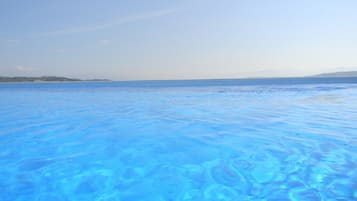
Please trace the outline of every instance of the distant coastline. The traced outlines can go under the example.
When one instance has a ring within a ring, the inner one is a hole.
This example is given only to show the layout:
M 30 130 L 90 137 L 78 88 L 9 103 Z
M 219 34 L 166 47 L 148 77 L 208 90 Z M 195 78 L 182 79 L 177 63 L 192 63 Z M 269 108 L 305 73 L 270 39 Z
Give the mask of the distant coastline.
M 86 81 L 93 82 L 110 81 L 112 80 L 106 79 L 92 79 L 84 80 L 75 78 L 71 78 L 54 76 L 50 76 L 32 77 L 21 76 L 11 77 L 6 77 L 0 76 L 0 82 L 81 82 Z
M 18 76 L 14 77 L 0 76 L 0 83 L 7 82 L 109 82 L 113 80 L 105 79 L 85 79 L 71 78 L 55 76 L 46 76 L 34 77 Z M 274 78 L 276 77 L 263 78 L 259 77 L 249 78 L 240 78 L 234 79 L 230 78 L 222 79 L 203 79 L 201 80 L 242 80 L 269 79 L 285 79 L 292 78 L 297 79 L 302 78 L 300 79 L 307 78 L 357 78 L 357 71 L 343 71 L 339 72 L 325 73 L 309 76 L 303 77 L 280 77 Z M 169 80 L 132 80 L 128 82 L 143 81 L 171 81 Z M 178 80 L 170 80 L 173 81 L 180 81 Z M 201 79 L 196 79 L 200 81 Z M 193 79 L 191 80 L 197 80 Z
M 325 73 L 324 73 L 313 76 L 315 77 L 357 77 L 357 71 L 343 71 L 339 72 Z

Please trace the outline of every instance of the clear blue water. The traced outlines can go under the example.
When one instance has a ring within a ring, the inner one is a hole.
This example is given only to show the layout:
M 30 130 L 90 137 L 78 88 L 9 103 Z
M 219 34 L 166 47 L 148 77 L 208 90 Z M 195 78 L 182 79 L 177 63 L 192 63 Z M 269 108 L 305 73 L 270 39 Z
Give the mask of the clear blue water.
M 280 81 L 200 81 L 103 83 L 0 84 L 0 201 L 56 201 L 188 201 L 242 201 L 255 200 L 278 201 L 357 200 L 357 79 L 347 81 Z

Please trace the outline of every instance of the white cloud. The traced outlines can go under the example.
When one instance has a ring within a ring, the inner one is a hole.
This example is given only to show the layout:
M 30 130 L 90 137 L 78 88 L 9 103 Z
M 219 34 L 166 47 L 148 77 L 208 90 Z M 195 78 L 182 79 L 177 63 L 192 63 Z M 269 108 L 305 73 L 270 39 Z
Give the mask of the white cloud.
M 117 19 L 106 23 L 94 25 L 86 26 L 81 26 L 52 31 L 42 34 L 46 36 L 60 35 L 71 34 L 75 33 L 88 32 L 96 31 L 111 27 L 129 23 L 147 20 L 153 18 L 161 17 L 164 16 L 172 14 L 178 11 L 177 9 L 168 9 L 164 10 L 160 10 L 141 14 L 137 15 L 128 16 Z

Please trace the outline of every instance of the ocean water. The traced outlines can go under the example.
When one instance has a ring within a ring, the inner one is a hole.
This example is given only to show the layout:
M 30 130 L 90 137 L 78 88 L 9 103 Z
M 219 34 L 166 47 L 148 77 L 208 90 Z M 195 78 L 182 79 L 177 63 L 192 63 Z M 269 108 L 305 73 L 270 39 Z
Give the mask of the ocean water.
M 280 201 L 357 200 L 357 79 L 335 79 L 256 80 L 168 81 L 81 83 L 36 83 L 0 84 L 0 201 L 7 201 L 197 201 Z

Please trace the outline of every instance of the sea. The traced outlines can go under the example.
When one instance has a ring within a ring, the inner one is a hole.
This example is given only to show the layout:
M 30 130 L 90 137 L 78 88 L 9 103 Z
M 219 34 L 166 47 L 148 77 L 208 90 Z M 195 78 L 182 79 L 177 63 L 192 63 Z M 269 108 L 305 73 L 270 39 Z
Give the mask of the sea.
M 182 80 L 172 81 L 83 82 L 53 83 L 0 83 L 0 201 L 261 201 L 350 201 L 357 200 L 357 78 L 281 78 L 275 79 Z

